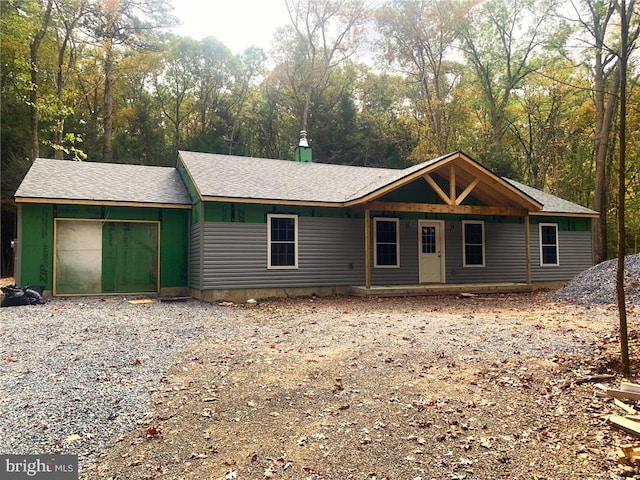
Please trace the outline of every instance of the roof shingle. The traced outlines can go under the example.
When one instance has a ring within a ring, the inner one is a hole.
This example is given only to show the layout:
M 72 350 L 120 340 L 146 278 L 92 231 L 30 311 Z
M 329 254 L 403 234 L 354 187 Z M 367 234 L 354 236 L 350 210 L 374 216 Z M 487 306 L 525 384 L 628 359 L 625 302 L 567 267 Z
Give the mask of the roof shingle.
M 168 204 L 191 205 L 191 199 L 181 178 L 175 168 L 124 164 L 103 163 L 45 159 L 36 159 L 15 194 L 17 198 L 64 200 L 101 202 L 125 202 L 147 204 Z
M 341 203 L 356 200 L 422 169 L 430 166 L 451 156 L 447 155 L 403 169 L 391 169 L 302 162 L 180 151 L 179 155 L 202 197 L 230 198 L 260 200 Z M 549 213 L 587 215 L 595 215 L 597 212 L 547 193 L 505 178 L 502 179 L 520 191 L 543 205 L 542 212 Z
M 403 169 L 374 168 L 317 163 L 304 163 L 289 161 L 182 151 L 178 154 L 202 197 L 232 198 L 271 201 L 317 202 L 341 204 L 358 199 L 446 158 L 441 157 Z M 15 194 L 16 198 L 101 202 L 126 202 L 130 203 L 191 205 L 192 201 L 176 168 L 122 164 L 36 159 Z M 597 215 L 597 212 L 515 181 L 504 178 L 513 187 L 542 204 L 544 213 L 587 215 Z

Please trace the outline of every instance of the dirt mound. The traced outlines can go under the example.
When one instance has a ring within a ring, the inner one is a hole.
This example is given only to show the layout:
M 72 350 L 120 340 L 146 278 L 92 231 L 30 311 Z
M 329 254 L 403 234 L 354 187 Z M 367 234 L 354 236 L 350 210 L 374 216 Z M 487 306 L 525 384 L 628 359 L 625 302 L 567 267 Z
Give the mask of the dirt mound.
M 555 300 L 584 305 L 605 304 L 613 304 L 617 303 L 616 283 L 617 259 L 613 259 L 601 263 L 590 268 L 577 275 L 562 289 L 553 296 Z M 625 257 L 625 293 L 628 304 L 640 305 L 640 254 L 636 254 Z

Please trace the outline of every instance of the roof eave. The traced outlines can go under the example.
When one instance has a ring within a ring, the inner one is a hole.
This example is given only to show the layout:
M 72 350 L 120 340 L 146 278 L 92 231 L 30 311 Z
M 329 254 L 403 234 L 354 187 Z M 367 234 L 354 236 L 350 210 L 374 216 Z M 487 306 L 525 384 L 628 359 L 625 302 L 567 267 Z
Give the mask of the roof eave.
M 178 151 L 178 157 L 176 163 L 176 172 L 179 162 L 184 168 L 191 181 L 191 183 L 195 188 L 198 195 L 200 201 L 204 201 L 204 197 L 199 187 L 187 165 L 182 156 L 183 151 Z M 179 175 L 184 184 L 184 180 L 180 174 Z
M 537 212 L 533 212 L 529 214 L 539 216 L 547 216 L 554 217 L 552 216 L 563 217 L 586 218 L 596 218 L 594 219 L 600 218 L 600 214 L 596 212 L 569 212 L 547 211 L 541 211 Z
M 317 201 L 309 200 L 275 199 L 277 198 L 258 198 L 240 197 L 218 196 L 205 196 L 202 197 L 202 201 L 225 203 L 238 203 L 261 204 L 287 205 L 298 206 L 323 207 L 337 208 L 341 208 L 346 206 L 344 202 Z
M 121 206 L 134 207 L 157 208 L 189 209 L 192 207 L 192 203 L 178 203 L 156 202 L 142 202 L 130 201 L 108 200 L 84 199 L 70 199 L 39 197 L 33 197 L 15 196 L 16 203 L 50 204 L 65 205 L 83 205 L 106 206 Z

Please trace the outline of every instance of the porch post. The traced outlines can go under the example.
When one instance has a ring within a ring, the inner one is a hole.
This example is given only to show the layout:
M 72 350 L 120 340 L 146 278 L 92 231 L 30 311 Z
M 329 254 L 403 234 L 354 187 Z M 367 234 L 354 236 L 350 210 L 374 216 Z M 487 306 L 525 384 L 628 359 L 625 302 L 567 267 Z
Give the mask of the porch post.
M 525 249 L 526 269 L 526 281 L 529 286 L 532 282 L 531 261 L 531 250 L 530 241 L 531 237 L 530 230 L 529 214 L 528 213 L 524 216 L 525 226 L 525 243 L 526 251 Z
M 365 286 L 368 290 L 371 286 L 371 240 L 370 209 L 367 207 L 365 210 L 365 220 L 364 224 L 365 232 Z

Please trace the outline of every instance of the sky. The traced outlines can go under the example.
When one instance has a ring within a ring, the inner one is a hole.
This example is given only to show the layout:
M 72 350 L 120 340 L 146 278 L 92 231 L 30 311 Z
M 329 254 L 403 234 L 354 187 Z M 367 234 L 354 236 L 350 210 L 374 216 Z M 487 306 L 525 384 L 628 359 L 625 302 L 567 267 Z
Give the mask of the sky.
M 209 36 L 213 36 L 226 45 L 235 54 L 239 53 L 253 45 L 261 47 L 267 52 L 270 48 L 272 43 L 273 35 L 278 27 L 285 26 L 290 23 L 284 0 L 174 0 L 175 14 L 184 23 L 173 31 L 180 35 L 200 39 Z

